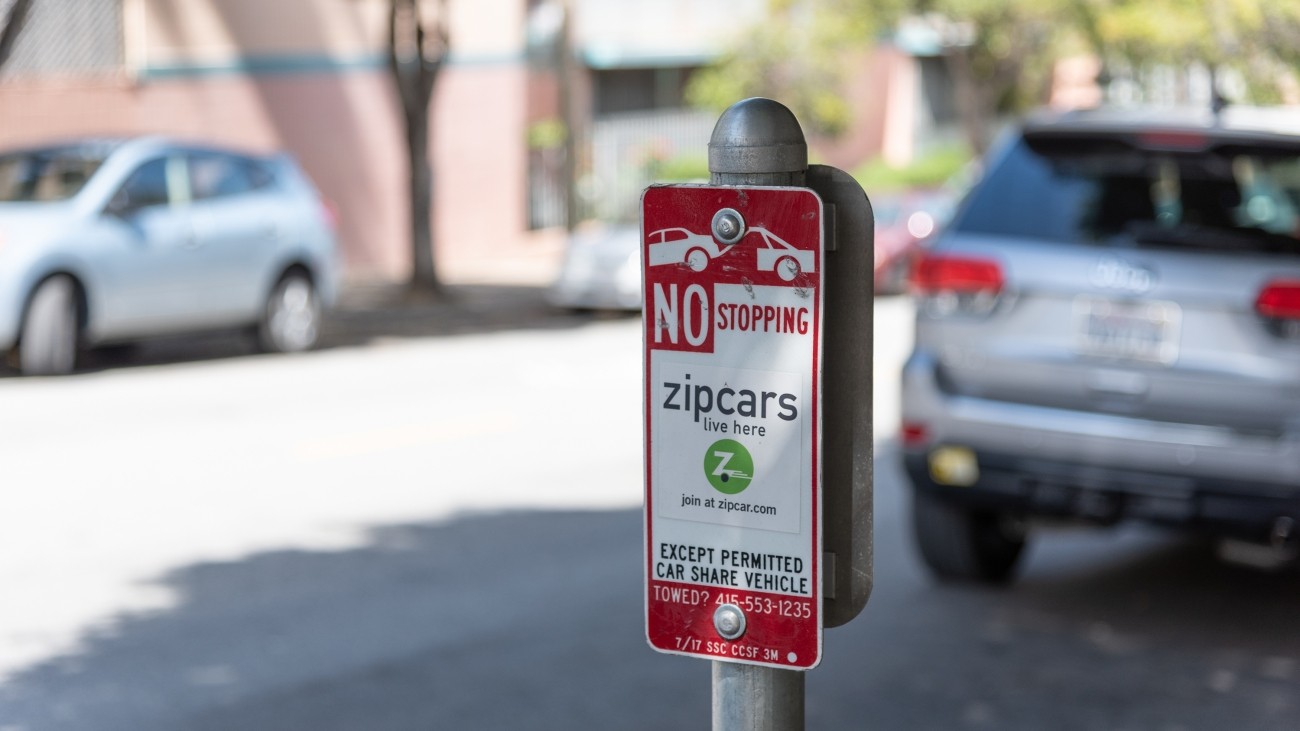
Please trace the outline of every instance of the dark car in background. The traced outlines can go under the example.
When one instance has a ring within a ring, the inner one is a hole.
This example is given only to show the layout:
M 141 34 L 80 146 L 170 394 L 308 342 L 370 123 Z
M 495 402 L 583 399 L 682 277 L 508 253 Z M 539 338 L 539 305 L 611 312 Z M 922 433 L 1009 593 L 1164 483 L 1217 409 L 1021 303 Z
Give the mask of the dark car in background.
M 1010 578 L 1038 519 L 1084 520 L 1107 525 L 1131 518 L 1274 546 L 1281 555 L 1293 555 L 1300 510 L 1300 115 L 1293 110 L 1229 108 L 1216 115 L 1208 110 L 1101 110 L 1043 115 L 1026 121 L 989 155 L 985 174 L 914 270 L 913 285 L 917 300 L 915 346 L 903 373 L 902 443 L 906 471 L 914 488 L 913 527 L 921 555 L 936 575 L 948 578 L 996 582 Z
M 158 137 L 108 140 L 87 140 L 0 153 L 0 349 L 25 374 L 49 375 L 72 372 L 82 348 L 157 336 L 246 326 L 265 350 L 284 352 L 307 350 L 317 342 L 323 310 L 333 304 L 339 284 L 333 216 L 310 182 L 288 155 L 252 155 L 205 145 L 192 145 Z
M 923 253 L 928 241 L 940 231 L 950 218 L 960 195 L 955 186 L 931 189 L 921 188 L 905 192 L 870 196 L 874 218 L 874 290 L 877 295 L 893 295 L 906 293 L 908 276 Z

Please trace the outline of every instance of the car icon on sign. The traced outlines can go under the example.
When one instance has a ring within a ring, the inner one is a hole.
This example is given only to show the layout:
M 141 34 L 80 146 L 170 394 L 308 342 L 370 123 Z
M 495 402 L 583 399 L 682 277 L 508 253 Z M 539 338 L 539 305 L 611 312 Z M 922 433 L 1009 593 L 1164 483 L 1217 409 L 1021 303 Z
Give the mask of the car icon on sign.
M 758 236 L 763 245 L 757 248 L 757 271 L 774 271 L 784 281 L 791 281 L 802 272 L 815 272 L 815 255 L 813 251 L 799 249 L 788 243 L 765 228 L 756 226 L 751 227 L 747 236 Z
M 658 230 L 649 234 L 648 266 L 670 265 L 684 263 L 693 271 L 700 272 L 706 268 L 710 260 L 726 253 L 732 246 L 720 247 L 711 235 L 694 233 L 685 228 L 673 227 Z

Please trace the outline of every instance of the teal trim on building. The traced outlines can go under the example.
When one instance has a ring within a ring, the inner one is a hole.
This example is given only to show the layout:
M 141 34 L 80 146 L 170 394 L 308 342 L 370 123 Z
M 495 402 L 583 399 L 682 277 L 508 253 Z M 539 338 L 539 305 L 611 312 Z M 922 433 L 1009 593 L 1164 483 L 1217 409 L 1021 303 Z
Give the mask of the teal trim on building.
M 603 70 L 638 68 L 667 68 L 701 66 L 706 65 L 718 59 L 720 54 L 717 50 L 695 49 L 687 49 L 668 51 L 658 51 L 593 45 L 580 50 L 580 56 L 585 64 L 594 69 Z
M 299 55 L 279 55 L 247 56 L 216 62 L 182 62 L 166 64 L 151 64 L 137 70 L 137 77 L 143 80 L 165 80 L 235 75 L 252 76 L 271 76 L 345 73 L 359 71 L 369 71 L 387 68 L 387 58 L 383 53 L 346 57 L 338 57 L 321 54 L 303 54 Z M 516 54 L 451 54 L 448 60 L 449 66 L 468 67 L 511 65 L 524 63 L 524 56 L 522 52 Z

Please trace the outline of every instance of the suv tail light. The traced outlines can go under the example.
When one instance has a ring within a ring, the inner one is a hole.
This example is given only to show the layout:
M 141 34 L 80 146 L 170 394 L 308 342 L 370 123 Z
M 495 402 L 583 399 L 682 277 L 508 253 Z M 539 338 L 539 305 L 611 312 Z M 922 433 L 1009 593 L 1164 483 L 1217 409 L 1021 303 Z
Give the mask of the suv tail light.
M 924 308 L 928 315 L 941 317 L 956 314 L 983 316 L 990 314 L 997 304 L 1005 283 L 1001 265 L 995 260 L 974 257 L 940 254 L 927 254 L 918 260 L 912 272 L 911 283 L 913 292 L 924 299 Z
M 1300 279 L 1269 281 L 1258 295 L 1255 304 L 1256 312 L 1263 317 L 1266 329 L 1275 336 L 1290 341 L 1300 340 Z
M 923 295 L 936 295 L 945 293 L 962 294 L 989 293 L 994 295 L 1000 292 L 1004 283 L 1001 266 L 994 260 L 959 256 L 929 254 L 919 259 L 912 273 L 912 284 L 915 291 Z
M 900 430 L 900 435 L 903 446 L 909 448 L 918 448 L 924 446 L 929 442 L 930 434 L 927 425 L 917 422 L 906 421 L 902 423 Z
M 1255 310 L 1264 317 L 1283 319 L 1300 319 L 1300 280 L 1275 280 L 1268 283 L 1259 294 L 1255 303 Z

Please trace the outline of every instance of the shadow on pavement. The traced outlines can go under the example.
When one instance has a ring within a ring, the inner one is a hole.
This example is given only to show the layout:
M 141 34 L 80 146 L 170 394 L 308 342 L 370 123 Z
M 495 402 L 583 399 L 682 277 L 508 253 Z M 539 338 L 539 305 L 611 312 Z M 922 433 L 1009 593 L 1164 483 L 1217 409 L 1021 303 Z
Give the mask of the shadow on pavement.
M 512 513 L 466 517 L 446 523 L 392 526 L 373 530 L 364 548 L 338 552 L 281 551 L 257 555 L 238 562 L 197 565 L 174 572 L 159 582 L 179 598 L 175 610 L 124 619 L 89 643 L 84 654 L 47 663 L 0 685 L 0 728 L 101 730 L 306 730 L 676 728 L 708 722 L 708 668 L 686 660 L 655 656 L 643 642 L 639 547 L 640 511 L 610 512 Z
M 639 317 L 639 313 L 577 312 L 556 308 L 545 301 L 545 287 L 524 285 L 447 284 L 445 297 L 438 299 L 411 293 L 405 285 L 373 285 L 348 287 L 341 295 L 337 308 L 328 313 L 318 349 L 363 346 L 377 341 L 528 330 L 575 328 L 599 319 L 629 319 Z M 92 371 L 135 366 L 192 362 L 259 355 L 252 332 L 223 331 L 214 333 L 163 338 L 135 344 L 102 348 L 87 352 L 80 371 Z
M 448 521 L 377 527 L 360 548 L 337 551 L 280 551 L 178 569 L 158 581 L 178 599 L 172 610 L 121 619 L 87 641 L 83 652 L 24 671 L 0 687 L 0 728 L 94 731 L 206 730 L 625 729 L 707 728 L 710 710 L 708 662 L 653 653 L 643 640 L 641 512 L 619 511 L 467 514 Z M 1300 589 L 1292 575 L 1265 574 L 1213 562 L 1198 545 L 1148 536 L 1050 536 L 1021 583 L 1003 591 L 938 585 L 925 578 L 912 558 L 899 514 L 901 488 L 894 482 L 877 491 L 876 590 L 863 615 L 845 627 L 826 631 L 824 662 L 808 676 L 808 728 L 1181 729 L 1293 729 L 1300 701 L 1300 636 L 1294 629 Z
M 436 299 L 412 294 L 402 285 L 355 287 L 347 291 L 327 324 L 323 339 L 323 347 L 364 344 L 378 338 L 408 338 L 532 329 L 555 329 L 580 326 L 596 318 L 636 318 L 640 313 L 580 313 L 557 308 L 545 301 L 545 287 L 524 285 L 465 284 L 448 286 L 446 299 Z

